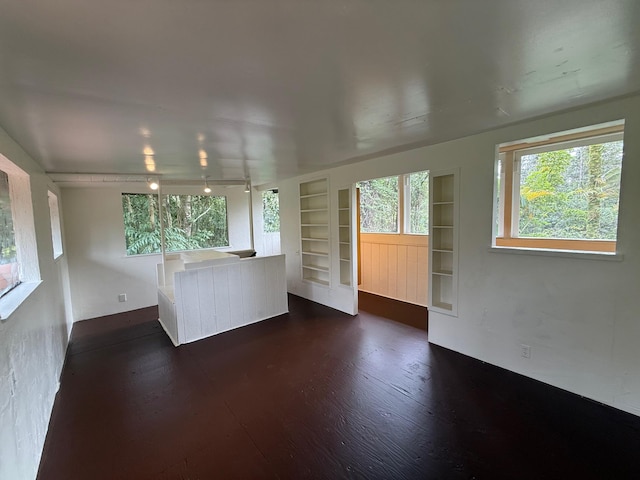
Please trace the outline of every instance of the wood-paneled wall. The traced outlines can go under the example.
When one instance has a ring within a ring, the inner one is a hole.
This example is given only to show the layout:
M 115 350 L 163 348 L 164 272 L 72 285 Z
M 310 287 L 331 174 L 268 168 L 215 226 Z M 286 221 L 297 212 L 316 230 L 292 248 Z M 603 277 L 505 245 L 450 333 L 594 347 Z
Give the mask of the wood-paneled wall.
M 419 305 L 426 306 L 428 299 L 427 287 L 428 277 L 428 236 L 422 235 L 390 234 L 373 234 L 361 233 L 360 242 L 361 282 L 359 290 Z

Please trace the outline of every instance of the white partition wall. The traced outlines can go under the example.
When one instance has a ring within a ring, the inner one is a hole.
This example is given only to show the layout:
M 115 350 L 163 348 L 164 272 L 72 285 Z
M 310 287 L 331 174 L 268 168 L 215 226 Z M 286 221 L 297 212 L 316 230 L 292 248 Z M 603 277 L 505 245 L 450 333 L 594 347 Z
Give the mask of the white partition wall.
M 285 275 L 285 259 L 283 254 L 278 256 L 256 257 L 175 272 L 173 289 L 159 287 L 158 293 L 160 317 L 161 324 L 175 345 L 192 342 L 216 334 L 273 317 L 288 312 L 288 306 Z

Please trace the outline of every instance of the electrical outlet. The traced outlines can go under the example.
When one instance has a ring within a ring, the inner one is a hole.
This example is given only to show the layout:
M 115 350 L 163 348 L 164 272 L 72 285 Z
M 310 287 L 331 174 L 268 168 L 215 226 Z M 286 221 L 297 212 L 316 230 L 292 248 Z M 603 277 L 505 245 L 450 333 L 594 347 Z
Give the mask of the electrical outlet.
M 521 344 L 521 356 L 524 358 L 531 358 L 531 348 L 529 345 Z
M 126 293 L 123 293 L 118 295 L 118 301 L 121 302 L 125 302 L 127 301 L 127 297 Z

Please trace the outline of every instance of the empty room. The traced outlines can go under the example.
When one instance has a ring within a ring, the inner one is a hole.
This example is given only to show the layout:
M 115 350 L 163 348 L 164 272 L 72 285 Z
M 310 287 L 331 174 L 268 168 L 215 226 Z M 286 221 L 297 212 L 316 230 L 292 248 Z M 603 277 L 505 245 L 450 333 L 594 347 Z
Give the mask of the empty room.
M 347 1 L 333 2 L 256 1 L 106 2 L 8 0 L 0 12 L 0 479 L 192 479 L 235 478 L 498 479 L 637 478 L 640 468 L 640 174 L 640 3 L 630 0 Z

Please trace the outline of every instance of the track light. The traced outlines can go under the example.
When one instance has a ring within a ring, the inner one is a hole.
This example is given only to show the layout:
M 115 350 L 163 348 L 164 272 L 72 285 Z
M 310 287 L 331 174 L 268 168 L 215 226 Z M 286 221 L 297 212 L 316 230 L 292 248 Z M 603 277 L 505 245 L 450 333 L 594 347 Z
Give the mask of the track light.
M 154 190 L 158 190 L 159 186 L 159 184 L 156 180 L 151 178 L 147 178 L 147 182 L 150 189 L 156 191 Z
M 249 193 L 250 191 L 250 183 L 249 179 L 245 179 L 245 184 L 244 191 L 245 193 Z
M 204 188 L 204 192 L 207 193 L 211 193 L 211 188 L 209 187 L 207 179 L 209 177 L 204 177 L 205 184 Z

